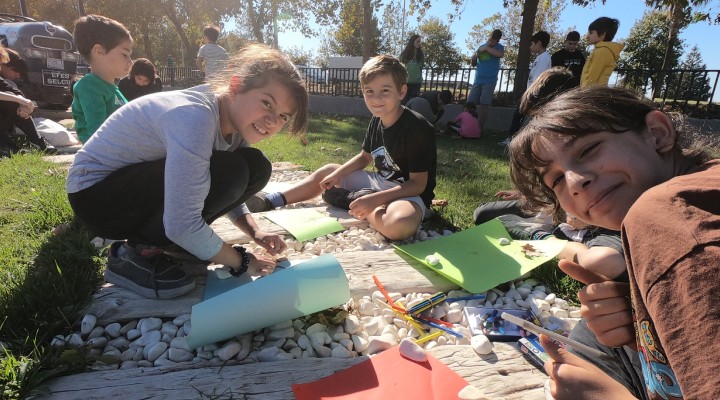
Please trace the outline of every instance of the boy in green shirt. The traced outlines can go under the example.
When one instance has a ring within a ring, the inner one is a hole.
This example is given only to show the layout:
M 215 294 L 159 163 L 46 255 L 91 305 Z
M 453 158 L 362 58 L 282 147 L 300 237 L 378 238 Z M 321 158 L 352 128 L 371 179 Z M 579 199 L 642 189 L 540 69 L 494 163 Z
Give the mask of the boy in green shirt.
M 127 75 L 132 65 L 131 55 L 133 42 L 130 33 L 122 24 L 109 18 L 97 15 L 89 15 L 79 18 L 75 23 L 74 38 L 79 52 L 89 64 L 92 72 L 80 79 L 73 87 L 73 100 L 71 108 L 78 137 L 85 144 L 111 113 L 128 102 L 114 83 L 116 79 L 121 78 Z

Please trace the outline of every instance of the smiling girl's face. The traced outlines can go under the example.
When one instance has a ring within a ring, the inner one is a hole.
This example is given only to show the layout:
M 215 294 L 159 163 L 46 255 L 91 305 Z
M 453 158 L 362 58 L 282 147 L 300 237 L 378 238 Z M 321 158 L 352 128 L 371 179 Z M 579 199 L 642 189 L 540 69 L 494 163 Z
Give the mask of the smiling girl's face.
M 280 83 L 275 79 L 269 79 L 267 85 L 242 92 L 242 82 L 236 82 L 230 85 L 229 93 L 220 101 L 224 104 L 220 107 L 221 130 L 224 135 L 228 135 L 239 132 L 248 143 L 254 144 L 281 131 L 292 117 L 296 107 L 295 102 L 288 88 Z

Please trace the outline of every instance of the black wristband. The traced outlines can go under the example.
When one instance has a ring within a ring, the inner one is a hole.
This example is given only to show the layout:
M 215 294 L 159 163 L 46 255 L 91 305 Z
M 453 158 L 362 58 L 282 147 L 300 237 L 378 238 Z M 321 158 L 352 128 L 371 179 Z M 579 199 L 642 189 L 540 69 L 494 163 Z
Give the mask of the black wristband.
M 231 267 L 230 270 L 230 274 L 235 277 L 239 277 L 248 271 L 250 260 L 250 258 L 245 248 L 241 246 L 237 245 L 232 247 L 240 254 L 242 259 L 240 267 L 236 269 Z

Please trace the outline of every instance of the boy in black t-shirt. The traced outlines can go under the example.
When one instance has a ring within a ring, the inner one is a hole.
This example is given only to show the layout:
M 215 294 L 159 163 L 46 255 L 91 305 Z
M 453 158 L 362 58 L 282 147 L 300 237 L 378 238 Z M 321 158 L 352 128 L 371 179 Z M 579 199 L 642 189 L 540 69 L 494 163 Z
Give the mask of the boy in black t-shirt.
M 404 240 L 415 234 L 434 196 L 433 190 L 436 184 L 436 147 L 433 126 L 418 114 L 402 106 L 401 102 L 406 92 L 407 71 L 397 58 L 386 54 L 369 59 L 361 69 L 359 76 L 366 105 L 373 115 L 368 128 L 361 152 L 343 164 L 328 164 L 317 170 L 297 185 L 284 191 L 257 196 L 246 202 L 250 211 L 258 212 L 313 198 L 322 193 L 325 201 L 333 205 L 346 208 L 352 216 L 360 220 L 366 219 L 373 227 L 390 240 Z M 375 167 L 373 173 L 363 169 L 372 163 Z
M 568 68 L 574 76 L 580 78 L 586 59 L 582 52 L 583 51 L 576 50 L 580 39 L 580 33 L 576 31 L 572 31 L 567 34 L 564 44 L 564 48 L 554 53 L 551 58 L 551 63 L 553 67 L 558 66 Z

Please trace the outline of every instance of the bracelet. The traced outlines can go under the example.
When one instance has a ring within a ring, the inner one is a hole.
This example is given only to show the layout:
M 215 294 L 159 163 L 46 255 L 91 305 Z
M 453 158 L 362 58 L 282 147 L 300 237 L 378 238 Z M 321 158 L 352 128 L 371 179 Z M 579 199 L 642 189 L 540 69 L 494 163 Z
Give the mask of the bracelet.
M 229 271 L 231 275 L 235 277 L 239 277 L 248 271 L 250 261 L 250 257 L 247 253 L 245 248 L 241 246 L 233 246 L 234 249 L 240 254 L 242 259 L 241 266 L 237 269 L 231 267 Z
M 544 240 L 549 238 L 553 236 L 552 233 L 550 233 L 540 229 L 536 230 L 531 233 L 531 240 Z

